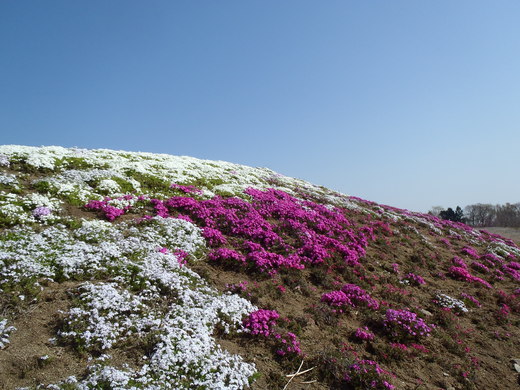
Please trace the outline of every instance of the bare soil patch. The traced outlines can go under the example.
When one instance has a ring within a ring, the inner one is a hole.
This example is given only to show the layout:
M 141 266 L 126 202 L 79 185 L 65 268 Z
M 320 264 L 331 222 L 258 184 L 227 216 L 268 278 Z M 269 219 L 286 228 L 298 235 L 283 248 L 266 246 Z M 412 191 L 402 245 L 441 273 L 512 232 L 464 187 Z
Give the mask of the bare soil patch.
M 73 375 L 81 375 L 85 367 L 85 361 L 77 353 L 70 348 L 57 345 L 52 339 L 55 338 L 61 316 L 60 311 L 65 311 L 71 306 L 67 291 L 77 286 L 78 282 L 67 282 L 62 284 L 52 283 L 43 289 L 38 303 L 32 305 L 9 324 L 15 326 L 16 330 L 11 333 L 9 346 L 0 352 L 0 389 L 13 389 L 23 386 L 34 386 L 44 383 L 54 383 Z

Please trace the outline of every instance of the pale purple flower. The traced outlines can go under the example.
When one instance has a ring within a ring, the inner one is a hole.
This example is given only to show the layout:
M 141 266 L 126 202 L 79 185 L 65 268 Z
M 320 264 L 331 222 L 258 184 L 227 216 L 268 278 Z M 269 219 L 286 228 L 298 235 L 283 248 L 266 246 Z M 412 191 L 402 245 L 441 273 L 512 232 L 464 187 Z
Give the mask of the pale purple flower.
M 41 217 L 50 215 L 51 213 L 51 211 L 48 207 L 42 206 L 35 208 L 32 212 L 33 217 L 37 218 L 41 218 Z

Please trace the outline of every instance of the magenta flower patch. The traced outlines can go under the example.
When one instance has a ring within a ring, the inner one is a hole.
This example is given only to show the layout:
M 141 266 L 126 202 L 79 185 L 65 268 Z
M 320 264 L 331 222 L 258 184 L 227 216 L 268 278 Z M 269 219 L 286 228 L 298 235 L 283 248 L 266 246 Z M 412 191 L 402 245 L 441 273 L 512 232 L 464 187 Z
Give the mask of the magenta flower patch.
M 479 300 L 473 296 L 466 293 L 461 293 L 460 295 L 465 301 L 470 302 L 472 304 L 477 307 L 481 307 L 481 304 Z
M 409 273 L 404 277 L 409 280 L 411 284 L 416 285 L 422 285 L 426 284 L 425 280 L 419 275 L 417 275 L 413 273 Z
M 466 247 L 462 248 L 461 252 L 466 254 L 476 259 L 480 259 L 480 255 L 478 253 L 474 248 L 469 247 Z
M 362 327 L 364 328 L 359 328 L 355 331 L 354 336 L 355 338 L 359 340 L 370 341 L 374 340 L 374 335 L 372 332 L 371 333 L 367 327 Z
M 357 359 L 356 363 L 352 364 L 349 368 L 348 372 L 344 375 L 344 380 L 348 383 L 349 387 L 357 389 L 366 389 L 389 390 L 395 389 L 395 386 L 390 383 L 386 377 L 393 376 L 390 372 L 381 368 L 377 362 L 370 360 L 365 360 Z
M 354 307 L 357 305 L 360 306 L 366 306 L 374 310 L 379 310 L 379 305 L 378 301 L 373 298 L 364 290 L 360 287 L 354 284 L 347 284 L 340 290 L 345 293 L 348 299 L 353 303 Z
M 481 263 L 476 261 L 471 264 L 471 268 L 472 268 L 477 271 L 484 273 L 489 273 L 490 271 L 488 267 Z
M 492 288 L 492 287 L 489 283 L 482 279 L 474 276 L 470 274 L 468 270 L 464 268 L 452 266 L 449 270 L 450 275 L 456 279 L 468 282 L 476 282 L 481 284 L 487 287 L 488 288 Z
M 207 241 L 209 246 L 211 247 L 215 247 L 226 244 L 227 242 L 226 238 L 224 236 L 219 230 L 208 227 L 204 227 L 202 230 L 202 235 L 206 240 Z
M 276 353 L 281 356 L 291 355 L 292 354 L 297 355 L 301 354 L 300 342 L 298 340 L 295 334 L 287 331 L 286 335 L 277 334 L 274 336 L 277 341 L 277 346 Z
M 176 196 L 163 201 L 156 199 L 150 200 L 157 215 L 164 217 L 188 218 L 201 228 L 209 246 L 215 248 L 230 244 L 244 256 L 246 264 L 268 274 L 276 273 L 279 268 L 303 269 L 308 264 L 320 264 L 335 256 L 343 259 L 346 265 L 356 267 L 360 265 L 359 260 L 366 254 L 365 249 L 370 239 L 375 239 L 375 230 L 391 231 L 386 223 L 379 221 L 372 221 L 370 225 L 353 230 L 351 222 L 345 217 L 345 210 L 326 207 L 308 200 L 300 200 L 282 191 L 271 189 L 264 191 L 249 188 L 244 192 L 251 197 L 250 203 L 237 197 L 223 198 L 218 196 L 208 200 L 199 200 L 192 198 Z M 212 253 L 211 258 L 215 260 L 224 258 L 228 260 L 238 260 L 243 263 L 243 258 L 235 256 L 221 257 L 222 253 Z M 189 194 L 199 193 L 196 188 L 174 185 L 174 188 Z M 91 203 L 89 207 L 107 208 L 104 204 Z M 114 214 L 125 212 L 112 210 L 109 219 Z
M 464 260 L 456 256 L 452 259 L 452 263 L 456 266 L 462 268 L 467 269 L 467 265 Z
M 279 318 L 279 314 L 273 310 L 267 310 L 261 309 L 254 312 L 250 313 L 249 317 L 243 320 L 243 324 L 244 328 L 248 329 L 252 335 L 260 335 L 268 337 L 272 334 L 273 329 L 276 324 L 276 320 Z
M 245 257 L 240 253 L 234 250 L 226 248 L 219 248 L 212 251 L 208 254 L 208 259 L 211 261 L 216 261 L 230 265 L 233 265 L 237 263 L 245 263 Z
M 512 261 L 508 264 L 505 264 L 502 268 L 504 272 L 505 273 L 509 275 L 514 279 L 518 281 L 520 281 L 520 263 Z
M 102 212 L 107 220 L 112 222 L 118 217 L 124 214 L 130 210 L 132 206 L 127 206 L 120 208 L 110 205 L 109 202 L 113 199 L 107 197 L 102 201 L 92 200 L 87 203 L 84 207 L 89 210 L 98 210 Z M 135 198 L 131 195 L 127 195 L 123 197 L 117 198 L 117 200 L 129 200 Z
M 341 291 L 334 291 L 327 293 L 323 294 L 320 301 L 327 303 L 329 306 L 336 307 L 338 312 L 343 312 L 348 306 L 353 307 L 354 305 L 344 292 L 340 290 Z
M 390 332 L 391 336 L 400 340 L 413 339 L 417 339 L 425 336 L 429 336 L 435 327 L 434 325 L 429 325 L 414 313 L 407 310 L 401 310 L 387 309 L 385 316 L 384 325 Z
M 322 294 L 321 301 L 326 303 L 330 306 L 335 307 L 337 312 L 344 312 L 349 307 L 365 306 L 375 310 L 379 309 L 379 303 L 368 294 L 365 290 L 354 284 L 345 284 L 341 290 Z
M 266 310 L 262 309 L 251 313 L 248 317 L 243 320 L 243 325 L 245 329 L 249 330 L 252 335 L 257 335 L 265 337 L 275 341 L 275 351 L 279 356 L 294 355 L 299 355 L 301 352 L 300 344 L 295 334 L 290 332 L 282 334 L 274 330 L 279 314 L 273 310 Z

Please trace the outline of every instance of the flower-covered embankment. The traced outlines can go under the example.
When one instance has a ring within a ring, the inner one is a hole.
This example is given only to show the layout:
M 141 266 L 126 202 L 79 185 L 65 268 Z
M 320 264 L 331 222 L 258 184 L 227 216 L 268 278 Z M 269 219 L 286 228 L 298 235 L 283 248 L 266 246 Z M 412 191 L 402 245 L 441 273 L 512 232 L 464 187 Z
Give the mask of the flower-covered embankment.
M 468 226 L 339 194 L 271 171 L 185 157 L 99 150 L 5 146 L 0 147 L 0 294 L 3 316 L 0 320 L 1 355 L 0 366 L 10 387 L 71 388 L 202 389 L 283 388 L 291 377 L 290 386 L 306 386 L 305 381 L 319 390 L 333 387 L 366 388 L 462 387 L 474 382 L 478 388 L 509 387 L 516 382 L 514 374 L 488 356 L 491 349 L 505 361 L 519 349 L 520 249 L 511 241 Z M 15 363 L 8 353 L 20 347 L 16 334 L 25 332 L 32 311 L 51 306 L 53 300 L 45 293 L 54 289 L 67 290 L 67 303 L 61 312 L 48 313 L 47 332 L 54 332 L 24 379 L 11 370 Z M 83 362 L 66 375 L 57 371 L 64 352 Z M 54 380 L 44 383 L 29 379 L 38 377 L 38 370 Z

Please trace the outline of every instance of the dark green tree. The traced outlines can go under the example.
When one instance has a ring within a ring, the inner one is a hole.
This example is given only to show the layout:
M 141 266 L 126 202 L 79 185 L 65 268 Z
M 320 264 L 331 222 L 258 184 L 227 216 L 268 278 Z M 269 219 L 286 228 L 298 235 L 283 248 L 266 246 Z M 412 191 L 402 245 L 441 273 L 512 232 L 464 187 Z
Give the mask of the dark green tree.
M 439 215 L 442 219 L 457 222 L 463 222 L 465 221 L 463 211 L 460 206 L 457 206 L 455 211 L 451 208 L 449 208 L 440 212 Z

